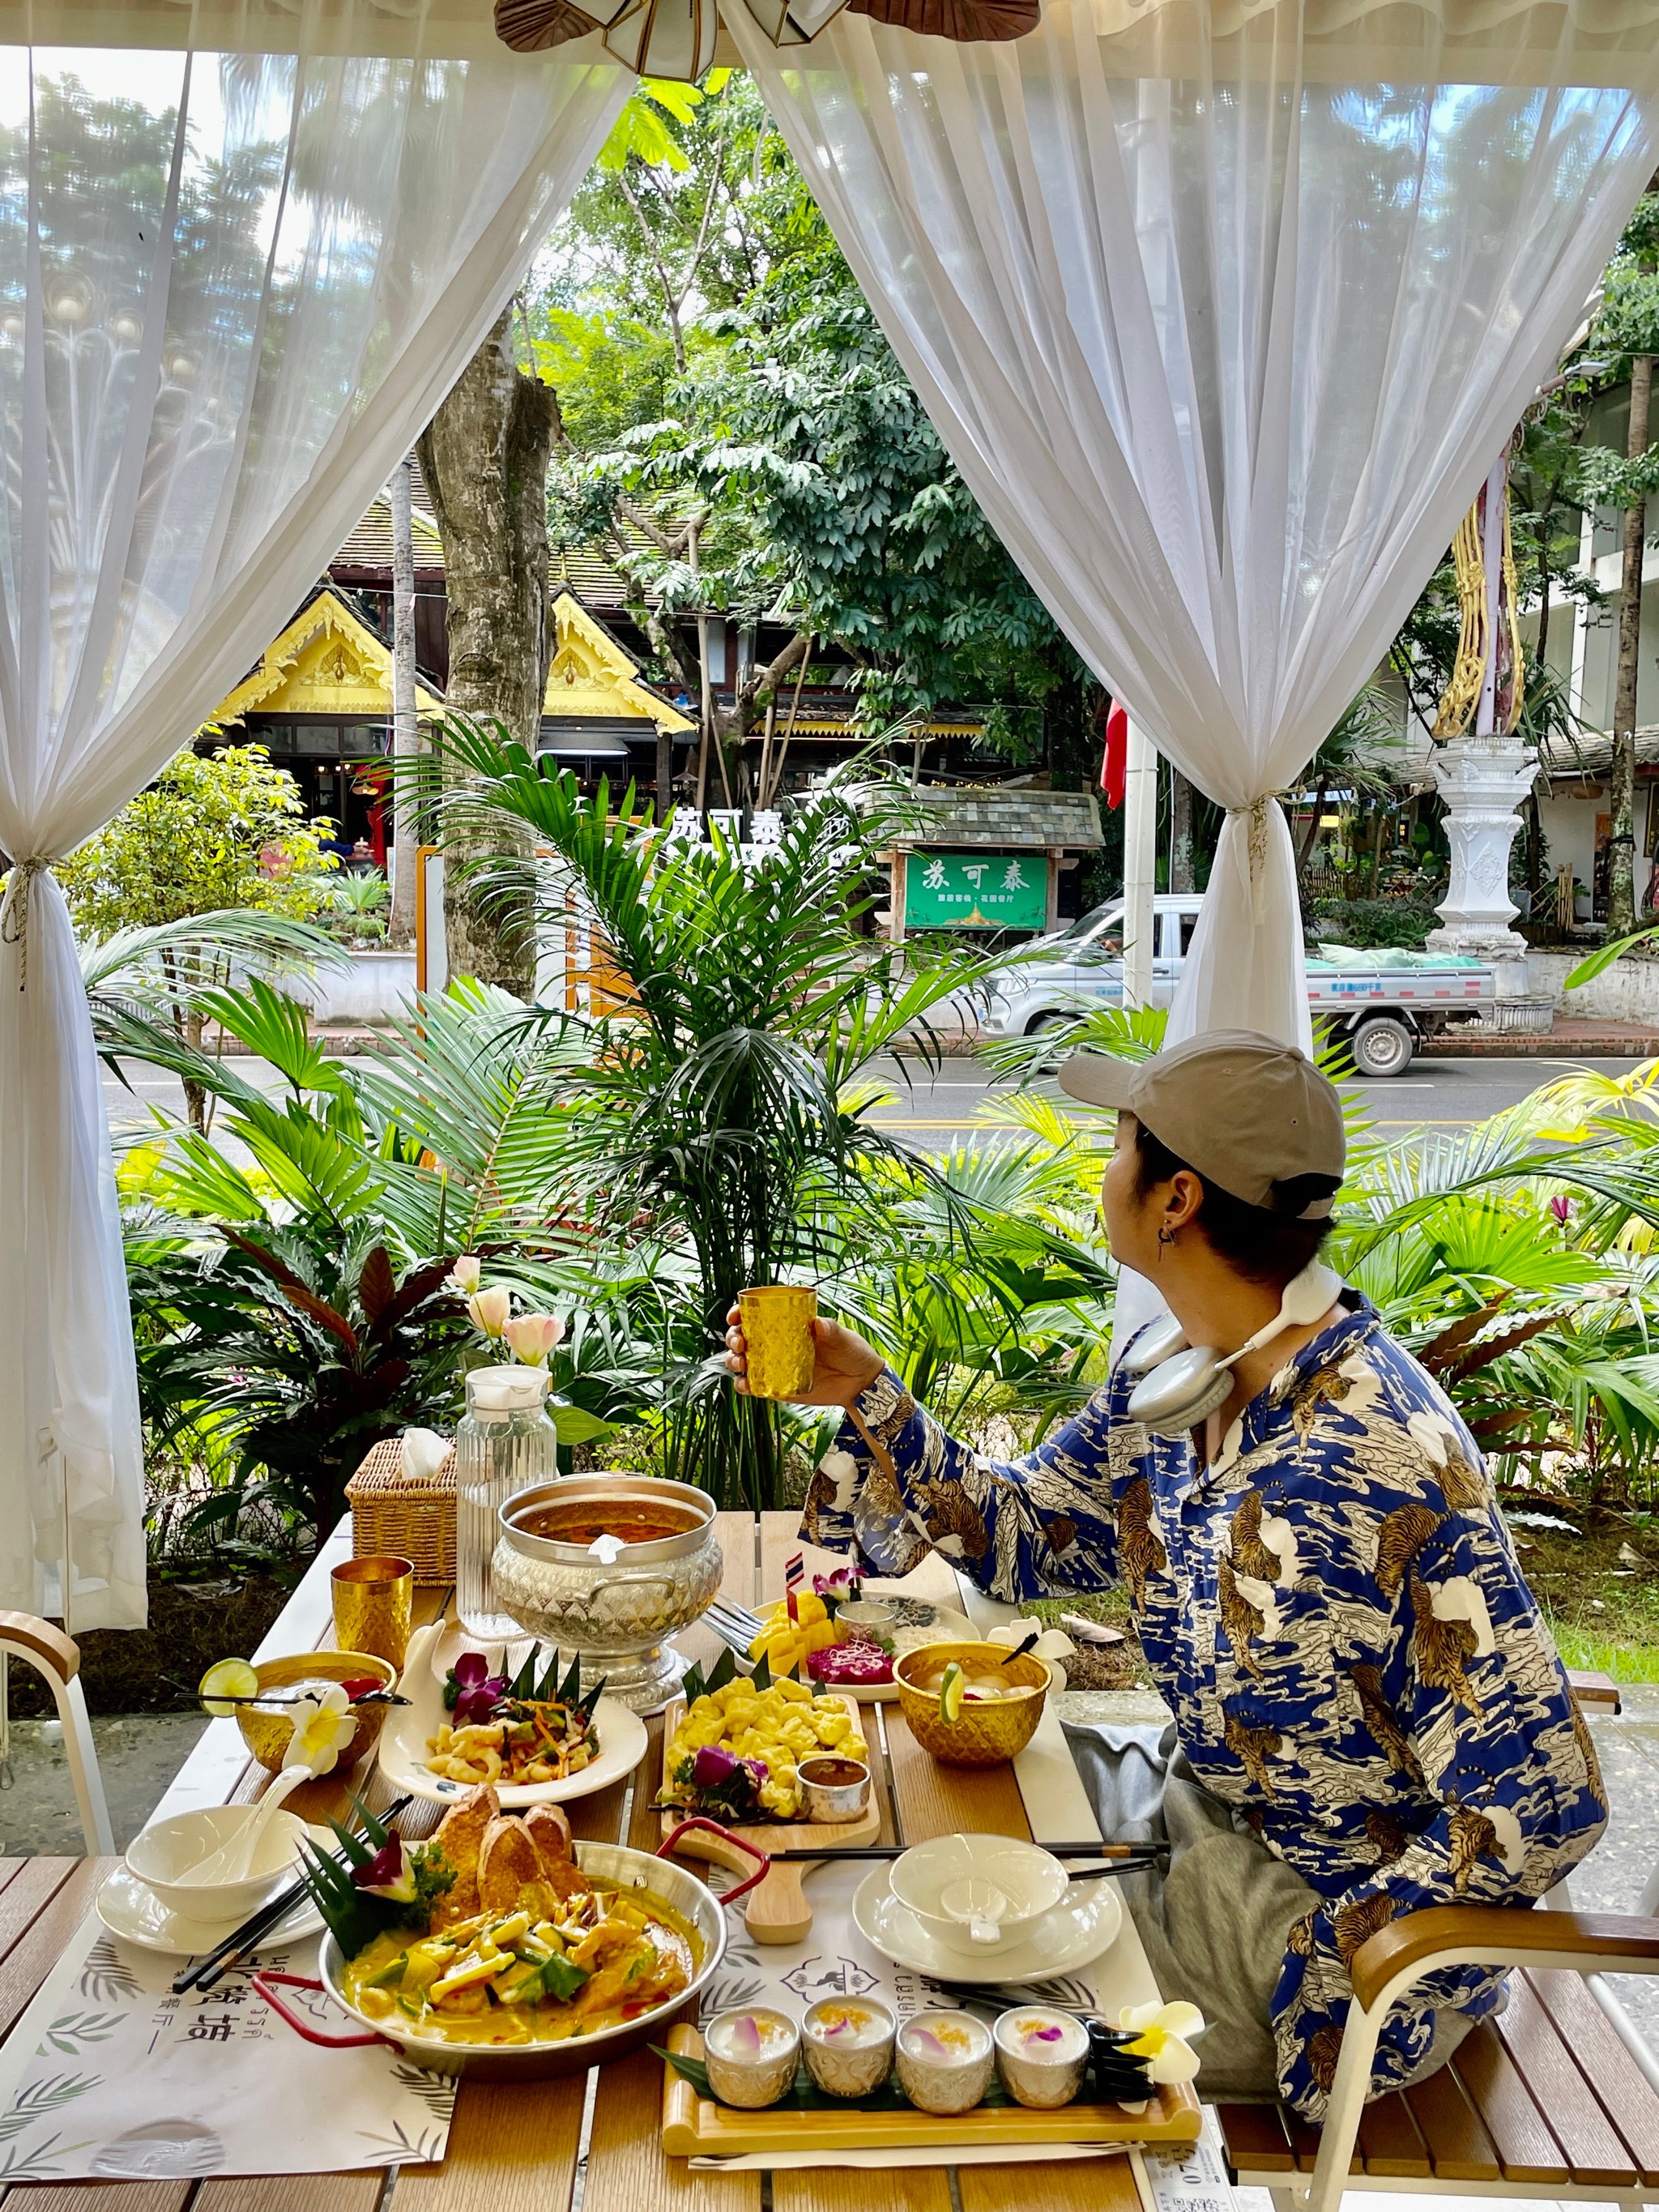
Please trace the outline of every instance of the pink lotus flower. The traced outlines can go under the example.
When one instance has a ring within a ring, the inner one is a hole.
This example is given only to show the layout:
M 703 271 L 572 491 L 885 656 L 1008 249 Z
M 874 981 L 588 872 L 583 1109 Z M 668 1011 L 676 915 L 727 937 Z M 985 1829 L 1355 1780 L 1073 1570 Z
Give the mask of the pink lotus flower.
M 468 1312 L 474 1324 L 488 1340 L 499 1340 L 503 1335 L 511 1314 L 511 1292 L 506 1286 L 494 1286 L 476 1291 L 467 1301 Z
M 481 1278 L 482 1261 L 475 1255 L 465 1255 L 457 1259 L 447 1280 L 447 1286 L 462 1294 L 469 1296 L 478 1289 Z
M 517 1361 L 528 1365 L 542 1368 L 565 1334 L 565 1323 L 556 1316 L 543 1314 L 529 1314 L 506 1321 L 502 1333 Z

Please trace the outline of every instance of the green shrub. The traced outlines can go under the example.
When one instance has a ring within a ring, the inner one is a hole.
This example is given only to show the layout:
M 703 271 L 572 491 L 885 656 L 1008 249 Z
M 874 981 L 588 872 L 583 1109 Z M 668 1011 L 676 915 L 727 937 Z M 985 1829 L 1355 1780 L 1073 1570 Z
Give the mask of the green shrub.
M 1439 917 L 1431 906 L 1413 901 L 1325 899 L 1313 901 L 1313 936 L 1364 949 L 1423 950 L 1430 931 L 1438 926 Z

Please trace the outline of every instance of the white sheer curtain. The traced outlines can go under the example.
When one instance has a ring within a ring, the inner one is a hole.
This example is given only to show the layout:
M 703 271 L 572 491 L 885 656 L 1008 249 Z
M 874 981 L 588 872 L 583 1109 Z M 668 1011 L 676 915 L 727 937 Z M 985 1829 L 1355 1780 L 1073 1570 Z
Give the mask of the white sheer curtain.
M 195 15 L 188 6 L 139 7 L 120 19 L 74 7 L 0 11 L 0 28 L 37 41 L 0 47 L 0 849 L 15 865 L 0 926 L 0 1607 L 64 1603 L 73 1628 L 137 1625 L 145 1618 L 142 1468 L 131 1331 L 101 1089 L 67 910 L 49 866 L 92 833 L 182 744 L 279 628 L 453 381 L 590 163 L 631 82 L 590 40 L 534 59 L 512 56 L 419 7 L 307 3 Z M 82 42 L 119 23 L 120 51 Z
M 953 46 L 842 13 L 811 47 L 778 53 L 735 7 L 727 18 L 832 227 L 963 475 L 1056 621 L 1162 750 L 1229 813 L 1170 1036 L 1242 1024 L 1310 1042 L 1291 850 L 1280 809 L 1258 802 L 1291 781 L 1370 675 L 1538 382 L 1576 326 L 1594 279 L 1655 162 L 1656 11 L 1650 0 L 1591 0 L 1582 9 L 1281 3 L 1253 9 L 1185 0 L 1048 0 L 1040 29 L 1006 46 Z

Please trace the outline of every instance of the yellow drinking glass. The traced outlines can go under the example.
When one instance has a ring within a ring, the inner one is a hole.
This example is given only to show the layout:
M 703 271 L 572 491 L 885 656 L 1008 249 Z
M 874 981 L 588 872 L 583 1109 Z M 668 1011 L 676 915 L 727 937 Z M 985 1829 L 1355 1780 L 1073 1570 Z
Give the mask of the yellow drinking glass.
M 331 1577 L 333 1614 L 337 1648 L 376 1656 L 401 1670 L 410 1637 L 414 1569 L 410 1559 L 382 1555 L 353 1559 L 333 1569 Z
M 739 1294 L 740 1324 L 746 1343 L 746 1379 L 750 1395 L 763 1399 L 787 1399 L 811 1389 L 815 1370 L 815 1346 L 811 1325 L 817 1312 L 816 1290 L 785 1285 L 742 1290 Z

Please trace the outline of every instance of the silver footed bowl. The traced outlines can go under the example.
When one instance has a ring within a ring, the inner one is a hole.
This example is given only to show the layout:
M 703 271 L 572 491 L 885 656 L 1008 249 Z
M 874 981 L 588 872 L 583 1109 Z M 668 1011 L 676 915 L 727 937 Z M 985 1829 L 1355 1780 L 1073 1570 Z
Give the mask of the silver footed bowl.
M 584 1686 L 605 1677 L 608 1693 L 638 1712 L 652 1711 L 671 1696 L 687 1664 L 668 1640 L 703 1616 L 720 1586 L 723 1570 L 712 1498 L 692 1486 L 625 1472 L 563 1477 L 515 1493 L 499 1509 L 500 1534 L 492 1565 L 494 1593 L 501 1609 L 538 1638 L 556 1643 L 565 1661 L 580 1656 Z M 626 1529 L 631 1518 L 679 1523 L 673 1532 L 649 1540 L 569 1542 L 539 1531 L 561 1508 L 591 1506 L 592 1522 Z

